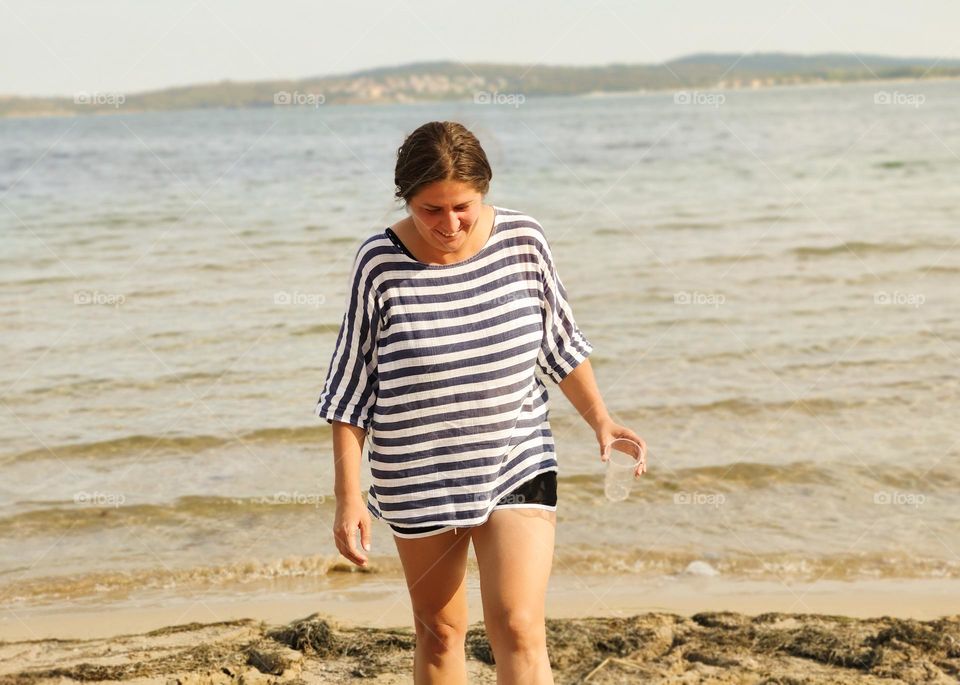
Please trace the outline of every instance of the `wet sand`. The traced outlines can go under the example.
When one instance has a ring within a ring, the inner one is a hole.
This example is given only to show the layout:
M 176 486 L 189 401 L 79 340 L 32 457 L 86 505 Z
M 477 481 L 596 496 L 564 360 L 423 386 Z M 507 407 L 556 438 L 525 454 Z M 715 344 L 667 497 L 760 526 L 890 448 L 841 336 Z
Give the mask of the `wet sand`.
M 548 645 L 556 683 L 829 683 L 955 683 L 960 675 L 960 615 L 928 621 L 895 618 L 857 619 L 832 615 L 767 613 L 752 617 L 734 612 L 702 612 L 689 617 L 657 612 L 621 618 L 548 619 Z M 284 624 L 272 625 L 252 619 L 178 625 L 149 632 L 88 640 L 43 640 L 0 643 L 0 683 L 22 685 L 53 682 L 202 683 L 408 683 L 411 679 L 414 638 L 411 630 L 352 627 L 316 614 Z M 470 683 L 495 683 L 495 668 L 483 624 L 473 624 L 466 637 Z
M 0 640 L 10 641 L 46 638 L 79 639 L 113 636 L 122 633 L 141 633 L 179 624 L 243 620 L 252 617 L 270 624 L 284 624 L 315 612 L 348 625 L 383 629 L 413 626 L 407 587 L 401 578 L 384 578 L 345 566 L 328 591 L 310 592 L 301 581 L 233 584 L 217 591 L 181 588 L 179 596 L 139 594 L 135 605 L 100 600 L 87 606 L 53 604 L 27 608 L 8 603 L 0 613 Z M 732 611 L 754 616 L 769 612 L 842 615 L 857 619 L 883 616 L 927 620 L 960 613 L 960 579 L 919 579 L 798 582 L 740 581 L 714 577 L 668 577 L 645 579 L 616 576 L 575 576 L 556 574 L 550 577 L 546 616 L 557 619 L 590 617 L 619 618 L 653 612 L 688 616 L 707 611 Z M 478 576 L 471 574 L 467 579 L 469 622 L 480 623 L 483 617 Z

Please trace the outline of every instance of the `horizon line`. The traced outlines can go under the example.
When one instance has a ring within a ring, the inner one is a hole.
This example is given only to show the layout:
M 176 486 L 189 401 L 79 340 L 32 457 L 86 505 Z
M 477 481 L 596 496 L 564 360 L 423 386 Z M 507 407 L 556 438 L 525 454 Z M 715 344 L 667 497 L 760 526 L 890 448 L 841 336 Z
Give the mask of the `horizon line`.
M 660 62 L 628 62 L 618 61 L 584 64 L 572 64 L 532 62 L 465 61 L 454 59 L 420 60 L 390 65 L 367 67 L 351 71 L 317 75 L 255 79 L 244 79 L 222 78 L 218 80 L 174 84 L 141 90 L 76 90 L 68 93 L 35 95 L 0 93 L 0 100 L 37 100 L 71 98 L 82 92 L 121 93 L 133 96 L 145 95 L 167 91 L 228 83 L 246 85 L 356 77 L 379 71 L 429 65 L 461 65 L 468 69 L 472 66 L 511 66 L 535 68 L 598 69 L 613 67 L 652 67 L 665 66 L 695 57 L 726 57 L 742 59 L 748 56 L 785 56 L 805 58 L 824 57 L 847 57 L 855 59 L 878 59 L 908 62 L 940 62 L 960 61 L 960 57 L 904 56 L 870 53 L 853 52 L 841 50 L 834 52 L 812 52 L 764 51 L 730 52 L 705 51 L 684 54 Z

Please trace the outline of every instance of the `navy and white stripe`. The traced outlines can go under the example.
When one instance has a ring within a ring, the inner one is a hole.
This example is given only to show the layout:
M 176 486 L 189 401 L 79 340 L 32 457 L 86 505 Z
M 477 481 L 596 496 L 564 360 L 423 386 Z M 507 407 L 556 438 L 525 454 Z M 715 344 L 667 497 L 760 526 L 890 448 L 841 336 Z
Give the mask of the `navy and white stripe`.
M 373 479 L 368 498 L 369 511 L 393 525 L 415 527 L 442 524 L 469 526 L 483 523 L 498 500 L 520 484 L 544 472 L 559 470 L 548 416 L 548 392 L 536 369 L 558 383 L 589 355 L 593 347 L 578 328 L 541 224 L 521 212 L 495 207 L 494 228 L 484 248 L 470 259 L 447 265 L 426 264 L 409 257 L 382 231 L 364 240 L 354 257 L 345 311 L 325 383 L 314 413 L 321 418 L 353 424 L 368 431 L 368 453 Z

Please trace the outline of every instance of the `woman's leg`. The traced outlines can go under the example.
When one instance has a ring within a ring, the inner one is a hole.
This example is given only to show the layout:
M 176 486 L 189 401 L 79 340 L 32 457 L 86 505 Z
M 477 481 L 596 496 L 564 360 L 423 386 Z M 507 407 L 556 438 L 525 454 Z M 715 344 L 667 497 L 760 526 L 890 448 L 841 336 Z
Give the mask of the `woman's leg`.
M 484 620 L 496 663 L 498 685 L 540 685 L 553 683 L 546 645 L 545 616 L 545 598 L 553 558 L 556 520 L 556 512 L 537 508 L 496 508 L 485 523 L 473 529 L 471 534 L 479 568 Z
M 414 664 L 414 685 L 426 685 L 437 683 L 463 685 L 467 683 L 464 645 L 468 622 L 468 610 L 466 590 L 466 567 L 470 536 L 465 528 L 420 538 L 403 538 L 394 536 L 404 571 L 413 609 L 416 637 Z

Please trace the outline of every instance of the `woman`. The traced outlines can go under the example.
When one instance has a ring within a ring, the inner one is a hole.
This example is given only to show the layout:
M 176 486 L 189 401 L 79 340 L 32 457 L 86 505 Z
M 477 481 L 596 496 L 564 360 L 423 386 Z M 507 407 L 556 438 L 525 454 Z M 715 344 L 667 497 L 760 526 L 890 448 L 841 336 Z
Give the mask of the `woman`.
M 338 550 L 356 565 L 367 567 L 369 558 L 355 546 L 358 529 L 364 551 L 371 550 L 371 514 L 385 521 L 393 532 L 411 598 L 416 634 L 415 683 L 466 683 L 464 642 L 468 620 L 465 574 L 470 540 L 479 566 L 484 619 L 501 683 L 553 683 L 545 636 L 545 597 L 552 559 L 556 519 L 558 465 L 549 423 L 547 390 L 536 369 L 553 379 L 595 433 L 603 462 L 607 445 L 616 437 L 644 441 L 609 417 L 587 358 L 593 348 L 577 327 L 541 224 L 521 212 L 483 204 L 493 172 L 475 135 L 456 122 L 430 122 L 416 129 L 399 148 L 395 176 L 397 198 L 404 200 L 409 216 L 364 240 L 354 259 L 346 310 L 316 413 L 332 424 L 337 504 L 333 531 Z M 367 434 L 373 483 L 365 503 L 358 483 L 362 449 Z M 645 459 L 640 459 L 634 477 L 646 471 Z

